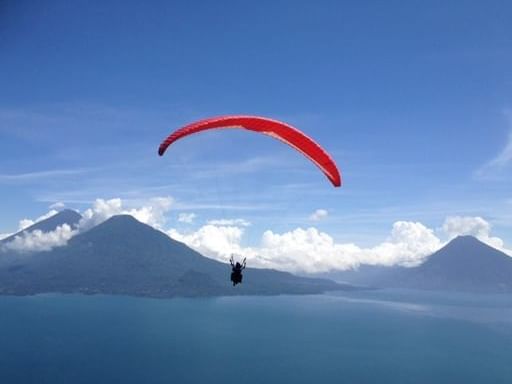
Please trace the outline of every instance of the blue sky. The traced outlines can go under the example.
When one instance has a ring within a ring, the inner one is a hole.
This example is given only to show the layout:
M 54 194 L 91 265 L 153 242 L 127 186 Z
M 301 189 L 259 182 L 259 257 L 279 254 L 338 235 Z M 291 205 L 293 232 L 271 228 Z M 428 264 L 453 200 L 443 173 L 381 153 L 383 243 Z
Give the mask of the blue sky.
M 189 233 L 210 219 L 242 218 L 253 224 L 245 231 L 247 243 L 255 242 L 267 228 L 280 233 L 313 226 L 338 241 L 370 246 L 386 239 L 396 221 L 420 222 L 436 232 L 449 216 L 480 217 L 492 226 L 492 234 L 512 244 L 512 135 L 512 47 L 511 3 L 504 1 L 315 1 L 215 1 L 152 1 L 47 1 L 43 2 L 3 1 L 0 10 L 0 234 L 16 231 L 19 219 L 40 217 L 56 201 L 83 212 L 97 199 L 121 198 L 126 206 L 135 207 L 154 197 L 172 196 L 174 206 L 166 214 L 167 226 Z M 176 144 L 162 159 L 155 154 L 160 141 L 173 130 L 195 119 L 228 113 L 262 115 L 286 121 L 312 136 L 332 154 L 344 174 L 344 187 L 335 190 L 315 167 L 288 147 L 269 138 L 241 131 L 202 134 Z M 179 223 L 179 213 L 195 213 L 195 223 Z M 320 208 L 328 212 L 327 217 L 313 222 L 310 215 Z

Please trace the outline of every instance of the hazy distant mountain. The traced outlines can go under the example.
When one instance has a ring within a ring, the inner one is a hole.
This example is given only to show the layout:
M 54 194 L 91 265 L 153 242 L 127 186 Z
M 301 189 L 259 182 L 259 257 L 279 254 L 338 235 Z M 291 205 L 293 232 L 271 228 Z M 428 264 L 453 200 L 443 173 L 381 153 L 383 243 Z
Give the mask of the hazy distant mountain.
M 483 243 L 471 236 L 460 236 L 451 241 L 444 247 L 433 254 L 421 265 L 413 268 L 395 267 L 380 267 L 364 266 L 357 271 L 348 271 L 324 276 L 351 283 L 379 287 L 396 287 L 416 289 L 447 290 L 477 292 L 512 292 L 512 257 L 505 254 Z
M 132 216 L 122 215 L 113 217 L 101 224 L 71 239 L 66 246 L 55 248 L 51 251 L 34 253 L 27 255 L 20 254 L 14 263 L 0 267 L 0 294 L 29 294 L 47 292 L 72 292 L 118 294 L 158 297 L 231 295 L 236 294 L 279 294 L 318 293 L 328 290 L 348 288 L 325 279 L 310 279 L 272 270 L 246 269 L 243 284 L 236 287 L 229 286 L 230 266 L 205 257 L 181 243 L 173 240 L 163 233 L 137 221 Z
M 15 237 L 24 233 L 29 233 L 36 230 L 40 230 L 43 232 L 49 232 L 54 230 L 60 225 L 67 224 L 73 227 L 76 226 L 82 217 L 80 214 L 75 211 L 69 209 L 65 209 L 52 216 L 49 218 L 36 223 L 31 226 L 24 229 L 4 239 L 0 240 L 0 244 L 5 243 L 12 241 Z
M 462 236 L 454 239 L 444 247 L 430 256 L 427 261 L 415 268 L 402 268 L 391 273 L 383 282 L 386 286 L 398 286 L 425 289 L 435 289 L 480 292 L 512 292 L 512 257 L 505 254 L 483 243 L 471 236 Z

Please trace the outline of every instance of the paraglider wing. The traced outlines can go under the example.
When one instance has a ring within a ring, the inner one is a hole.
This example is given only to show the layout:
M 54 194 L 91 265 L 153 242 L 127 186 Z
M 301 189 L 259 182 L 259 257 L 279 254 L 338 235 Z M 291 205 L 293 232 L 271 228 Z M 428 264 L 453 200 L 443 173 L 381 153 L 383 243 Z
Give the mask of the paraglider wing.
M 341 185 L 341 178 L 340 173 L 334 161 L 331 157 L 320 145 L 296 128 L 283 122 L 262 117 L 254 116 L 232 116 L 230 115 L 204 119 L 185 126 L 177 130 L 167 137 L 161 144 L 158 151 L 159 155 L 162 156 L 170 145 L 176 141 L 186 136 L 210 129 L 231 128 L 241 128 L 260 133 L 273 137 L 291 146 L 300 152 L 318 166 L 336 188 Z

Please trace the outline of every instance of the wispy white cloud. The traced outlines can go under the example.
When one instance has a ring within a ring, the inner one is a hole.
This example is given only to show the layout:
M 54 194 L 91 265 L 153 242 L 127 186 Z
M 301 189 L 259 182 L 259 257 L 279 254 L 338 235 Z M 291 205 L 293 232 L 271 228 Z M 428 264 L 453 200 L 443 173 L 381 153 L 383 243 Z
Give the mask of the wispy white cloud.
M 198 216 L 194 213 L 180 213 L 178 216 L 178 222 L 186 223 L 189 224 L 193 223 L 194 219 Z
M 17 183 L 30 182 L 43 179 L 50 179 L 71 176 L 80 175 L 91 170 L 83 167 L 78 169 L 58 169 L 41 171 L 24 173 L 10 174 L 0 174 L 0 182 L 7 183 Z
M 148 108 L 135 110 L 132 106 L 123 108 L 91 103 L 60 102 L 35 105 L 31 107 L 15 108 L 0 108 L 0 132 L 27 140 L 40 143 L 43 138 L 46 143 L 54 140 L 55 135 L 62 134 L 62 138 L 72 130 L 74 139 L 79 143 L 78 137 L 86 136 L 90 139 L 94 135 L 98 138 L 105 134 L 135 131 L 135 126 L 140 127 L 144 120 L 154 119 L 155 113 Z M 164 118 L 169 122 L 174 118 L 168 115 L 173 111 L 163 111 L 159 115 L 165 114 Z M 91 125 L 95 126 L 97 130 L 90 130 Z
M 257 203 L 253 204 L 231 204 L 207 203 L 199 202 L 195 203 L 193 202 L 189 203 L 180 201 L 177 201 L 175 205 L 175 209 L 186 210 L 219 210 L 254 211 L 267 211 L 276 209 L 278 208 L 274 205 Z
M 237 161 L 231 160 L 232 161 L 216 162 L 215 164 L 207 163 L 201 163 L 197 162 L 186 167 L 190 172 L 190 177 L 196 179 L 218 178 L 221 174 L 223 178 L 237 175 L 250 174 L 265 171 L 263 172 L 269 173 L 275 170 L 282 172 L 290 171 L 292 169 L 301 169 L 299 166 L 300 162 L 294 161 L 288 156 L 265 155 L 267 156 L 256 156 Z
M 238 219 L 218 219 L 210 220 L 206 223 L 208 224 L 218 226 L 237 226 L 246 227 L 251 225 L 251 223 L 247 220 L 240 218 L 236 218 Z
M 328 211 L 324 209 L 318 209 L 310 215 L 309 219 L 313 221 L 319 221 L 324 219 L 328 217 Z
M 512 164 L 512 129 L 509 133 L 507 140 L 502 150 L 492 159 L 482 166 L 475 172 L 475 176 L 479 179 L 489 179 L 502 178 L 504 175 L 504 173 L 510 171 Z
M 66 206 L 64 202 L 59 201 L 54 203 L 49 206 L 50 209 L 60 210 L 62 209 Z

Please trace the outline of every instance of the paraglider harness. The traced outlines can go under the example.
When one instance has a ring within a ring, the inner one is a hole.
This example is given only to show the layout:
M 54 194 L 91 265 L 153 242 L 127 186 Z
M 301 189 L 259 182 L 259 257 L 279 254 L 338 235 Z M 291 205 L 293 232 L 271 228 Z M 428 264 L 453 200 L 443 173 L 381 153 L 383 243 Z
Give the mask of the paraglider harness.
M 232 257 L 231 255 L 230 262 L 232 269 L 231 276 L 231 280 L 234 286 L 240 283 L 242 283 L 243 276 L 242 274 L 242 270 L 246 268 L 246 258 L 244 258 L 242 264 L 238 262 L 234 262 L 233 256 Z

